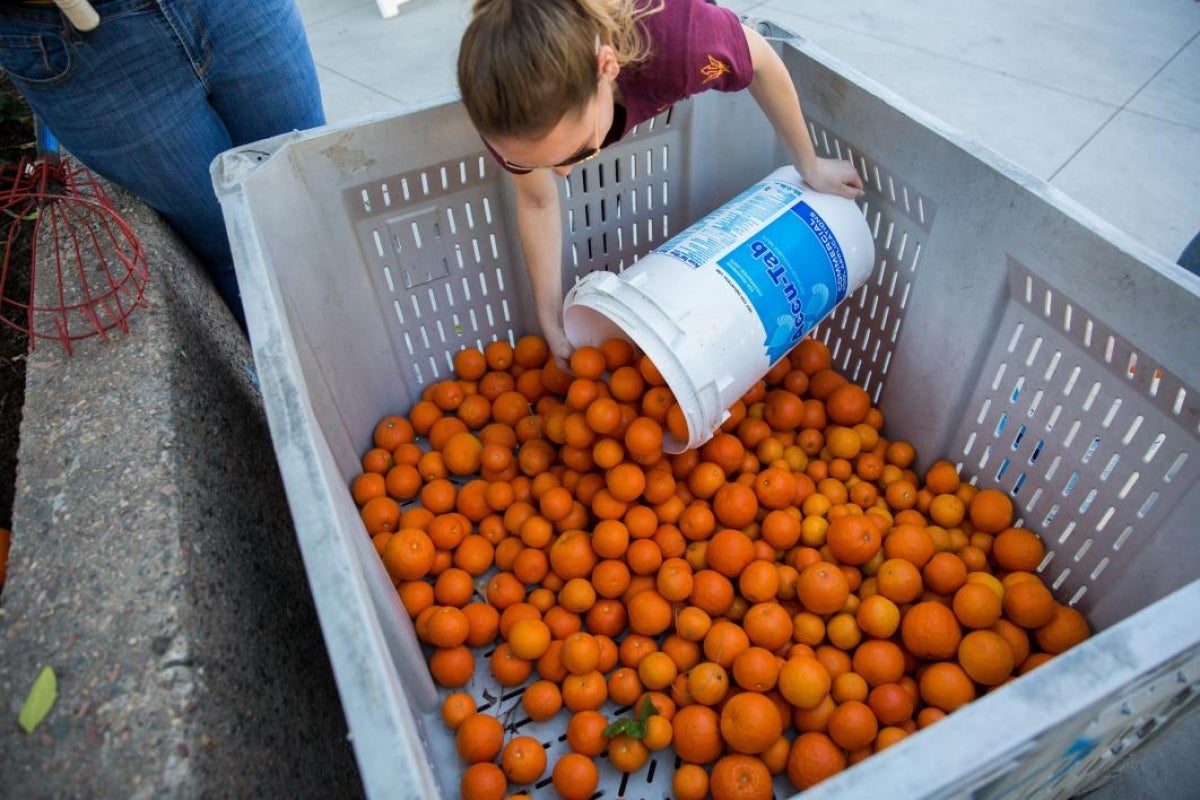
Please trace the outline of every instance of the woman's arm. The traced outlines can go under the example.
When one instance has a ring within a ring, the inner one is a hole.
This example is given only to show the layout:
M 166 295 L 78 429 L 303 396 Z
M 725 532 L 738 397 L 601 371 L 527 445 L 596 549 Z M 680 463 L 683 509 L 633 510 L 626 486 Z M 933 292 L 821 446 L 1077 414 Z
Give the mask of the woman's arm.
M 564 293 L 562 282 L 562 240 L 561 217 L 557 180 L 549 169 L 539 169 L 527 174 L 511 174 L 516 191 L 518 234 L 531 281 L 538 321 L 551 352 L 562 362 L 569 359 L 572 349 L 563 329 L 562 312 Z
M 855 198 L 861 194 L 863 186 L 861 178 L 850 162 L 838 159 L 821 158 L 817 156 L 806 126 L 797 91 L 784 63 L 776 52 L 757 31 L 743 25 L 745 31 L 754 69 L 754 77 L 749 87 L 750 92 L 789 151 L 793 163 L 809 185 L 817 191 Z

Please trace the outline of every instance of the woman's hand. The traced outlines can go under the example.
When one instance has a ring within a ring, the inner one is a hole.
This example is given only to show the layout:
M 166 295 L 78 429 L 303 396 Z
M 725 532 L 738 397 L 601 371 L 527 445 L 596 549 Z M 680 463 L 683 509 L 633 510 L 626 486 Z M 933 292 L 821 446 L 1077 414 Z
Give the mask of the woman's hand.
M 851 163 L 842 159 L 816 158 L 806 170 L 800 170 L 804 179 L 815 191 L 856 199 L 863 194 L 863 183 L 861 177 Z

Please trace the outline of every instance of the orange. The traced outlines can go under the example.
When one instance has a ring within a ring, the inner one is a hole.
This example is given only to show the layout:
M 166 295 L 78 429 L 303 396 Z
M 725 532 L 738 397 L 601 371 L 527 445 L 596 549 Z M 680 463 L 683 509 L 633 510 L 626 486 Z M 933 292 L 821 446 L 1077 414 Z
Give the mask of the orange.
M 766 394 L 763 403 L 763 411 L 762 418 L 767 422 L 771 429 L 778 431 L 788 431 L 793 430 L 800 426 L 804 416 L 804 404 L 803 399 L 791 392 L 784 389 L 773 389 Z
M 471 650 L 463 644 L 452 648 L 438 648 L 429 658 L 428 663 L 431 676 L 439 685 L 449 688 L 458 688 L 466 685 L 474 674 L 475 660 Z
M 546 361 L 549 356 L 549 349 L 543 337 L 537 334 L 528 334 L 519 338 L 514 347 L 513 357 L 516 364 L 527 369 L 541 367 Z
M 703 651 L 706 658 L 728 669 L 738 654 L 751 645 L 748 635 L 740 625 L 727 619 L 719 619 L 714 621 L 703 641 Z
M 1000 596 L 989 587 L 979 582 L 968 581 L 955 591 L 951 605 L 955 615 L 964 627 L 974 629 L 989 628 L 1000 618 L 1002 611 L 1002 602 Z
M 830 694 L 838 704 L 853 700 L 866 701 L 868 697 L 870 688 L 864 678 L 856 672 L 843 672 L 835 678 L 832 685 Z
M 514 348 L 505 340 L 495 340 L 485 345 L 483 352 L 488 366 L 492 371 L 505 371 L 513 364 Z
M 460 757 L 469 764 L 490 761 L 499 754 L 503 744 L 504 730 L 502 725 L 496 717 L 482 712 L 476 712 L 463 719 L 456 730 L 456 749 Z
M 730 580 L 716 570 L 698 570 L 692 577 L 692 586 L 688 601 L 705 612 L 710 616 L 719 616 L 726 613 L 733 602 L 733 585 Z
M 1019 666 L 1029 656 L 1031 648 L 1029 634 L 1024 628 L 1005 619 L 1000 619 L 989 629 L 1001 635 L 1009 644 L 1013 651 L 1015 664 Z
M 987 686 L 995 686 L 1007 679 L 1012 673 L 1015 666 L 1015 655 L 1007 640 L 998 633 L 990 630 L 973 630 L 964 636 L 958 648 L 958 662 L 966 673 L 977 683 Z
M 858 700 L 849 700 L 838 705 L 829 717 L 827 731 L 830 738 L 838 745 L 849 751 L 859 750 L 871 744 L 878 732 L 878 722 L 873 712 L 867 704 Z
M 680 765 L 673 775 L 671 787 L 672 795 L 675 800 L 706 800 L 709 795 L 709 776 L 707 771 L 699 765 L 685 763 Z
M 679 602 L 687 599 L 694 587 L 694 571 L 684 558 L 668 558 L 661 563 L 655 578 L 657 592 L 670 602 Z
M 718 522 L 727 528 L 740 529 L 755 521 L 759 510 L 759 502 L 753 487 L 739 482 L 725 483 L 719 487 L 712 499 L 712 507 Z
M 575 753 L 569 753 L 560 757 L 553 767 L 552 774 L 553 786 L 564 800 L 586 800 L 595 792 L 599 782 L 599 771 L 590 757 Z
M 838 516 L 830 521 L 826 533 L 826 542 L 830 552 L 840 564 L 863 565 L 872 558 L 886 542 L 880 535 L 879 530 L 866 514 Z
M 661 425 L 649 417 L 639 416 L 631 422 L 625 432 L 624 439 L 625 448 L 632 456 L 639 457 L 644 459 L 659 455 L 662 447 L 663 431 Z
M 893 726 L 887 726 L 880 729 L 873 746 L 873 752 L 877 753 L 895 744 L 910 734 L 906 728 Z M 915 728 L 915 723 L 911 723 Z
M 780 587 L 780 575 L 775 562 L 763 559 L 756 559 L 746 566 L 738 577 L 738 587 L 741 594 L 748 601 L 756 603 L 775 599 Z
M 409 420 L 397 415 L 388 415 L 379 420 L 373 431 L 372 439 L 375 447 L 391 452 L 401 444 L 414 441 L 416 433 L 412 424 Z
M 393 534 L 386 544 L 382 555 L 384 566 L 394 581 L 408 581 L 424 577 L 434 565 L 435 547 L 429 536 L 424 531 L 417 528 L 401 528 Z
M 923 702 L 944 712 L 949 713 L 974 700 L 977 692 L 970 676 L 956 663 L 951 661 L 940 661 L 929 665 L 920 673 L 919 682 L 920 695 Z
M 448 695 L 443 701 L 441 708 L 441 716 L 445 725 L 451 730 L 456 730 L 465 718 L 476 712 L 477 708 L 474 700 L 470 694 L 463 692 L 455 692 Z
M 798 482 L 796 476 L 788 469 L 781 467 L 768 467 L 759 471 L 751 483 L 760 507 L 768 509 L 784 509 L 793 504 L 797 489 Z
M 1050 622 L 1054 614 L 1055 600 L 1048 588 L 1037 578 L 1010 585 L 1004 593 L 1003 606 L 1004 616 L 1013 623 L 1024 628 L 1038 628 Z
M 606 363 L 604 354 L 597 346 L 585 345 L 574 350 L 569 359 L 569 364 L 571 371 L 576 377 L 594 380 L 600 378 L 606 370 Z
M 470 628 L 466 642 L 471 647 L 481 647 L 494 641 L 498 633 L 500 612 L 494 607 L 487 603 L 481 602 L 468 603 L 462 610 L 467 616 Z
M 798 598 L 807 610 L 819 615 L 831 614 L 841 609 L 845 603 L 850 591 L 848 582 L 842 571 L 835 565 L 823 561 L 810 564 L 801 571 L 796 586 Z
M 516 657 L 526 660 L 534 660 L 540 657 L 548 648 L 551 640 L 551 633 L 549 627 L 542 620 L 534 618 L 525 618 L 519 620 L 513 625 L 508 634 L 508 642 L 513 653 Z
M 596 669 L 600 659 L 600 648 L 593 635 L 586 632 L 579 631 L 564 638 L 561 656 L 562 665 L 572 674 L 586 674 Z
M 1034 572 L 1040 565 L 1045 555 L 1045 547 L 1040 537 L 1033 532 L 1023 528 L 1007 528 L 996 535 L 992 543 L 991 558 L 1000 569 L 1012 571 Z
M 438 648 L 448 648 L 455 647 L 464 643 L 469 631 L 469 622 L 467 616 L 461 609 L 451 606 L 436 606 L 426 624 L 426 641 Z
M 938 494 L 933 497 L 928 510 L 929 516 L 935 524 L 945 528 L 955 527 L 961 524 L 966 514 L 966 505 L 956 494 Z
M 609 377 L 609 384 L 612 395 L 618 402 L 627 403 L 635 403 L 641 399 L 645 390 L 645 382 L 637 368 L 631 365 L 623 365 L 611 370 Z
M 497 646 L 492 652 L 489 664 L 492 675 L 500 685 L 509 687 L 521 685 L 532 673 L 533 666 L 532 662 L 519 658 L 512 653 L 510 645 L 506 642 Z
M 744 444 L 736 435 L 723 431 L 719 431 L 700 447 L 700 455 L 702 460 L 717 463 L 728 477 L 740 468 L 746 451 Z
M 837 388 L 844 385 L 849 381 L 833 368 L 827 368 L 818 371 L 809 377 L 808 395 L 818 400 L 826 401 Z
M 947 551 L 943 551 L 934 554 L 922 571 L 922 577 L 926 587 L 931 591 L 940 594 L 949 594 L 957 589 L 966 581 L 967 569 L 961 558 L 955 554 Z
M 470 347 L 464 347 L 454 354 L 453 361 L 454 370 L 458 378 L 465 381 L 478 381 L 486 373 L 488 366 L 485 356 L 478 348 Z
M 807 789 L 840 772 L 846 768 L 847 762 L 845 751 L 823 732 L 809 731 L 800 734 L 793 742 L 788 758 L 786 771 L 788 778 L 794 786 L 801 790 Z
M 943 459 L 939 459 L 931 464 L 925 473 L 924 478 L 925 487 L 935 494 L 946 494 L 956 492 L 961 482 L 956 466 L 950 461 Z
M 678 667 L 669 654 L 660 650 L 643 657 L 637 666 L 637 672 L 640 680 L 645 688 L 654 691 L 663 690 L 673 682 L 678 672 Z
M 952 610 L 941 603 L 934 601 L 923 601 L 911 606 L 903 615 L 901 621 L 901 637 L 905 646 L 916 658 L 926 660 L 944 660 L 955 656 L 962 637 L 960 625 Z
M 780 669 L 778 677 L 778 688 L 785 699 L 794 706 L 801 709 L 814 709 L 829 695 L 832 684 L 832 678 L 828 669 L 820 660 L 810 656 L 795 656 L 787 660 Z
M 811 336 L 806 336 L 794 347 L 789 355 L 791 361 L 794 366 L 810 376 L 820 370 L 831 366 L 831 354 L 827 345 L 823 342 Z
M 566 738 L 568 745 L 573 752 L 589 757 L 600 755 L 608 744 L 608 738 L 603 734 L 609 724 L 608 719 L 599 711 L 591 709 L 574 712 L 568 720 L 566 730 Z
M 884 492 L 884 496 L 889 507 L 895 510 L 904 510 L 913 508 L 917 501 L 917 488 L 911 481 L 904 479 L 898 479 L 888 484 Z
M 978 491 L 971 500 L 968 506 L 969 519 L 976 530 L 987 533 L 999 533 L 1012 525 L 1014 510 L 1013 502 L 1006 493 L 999 489 L 989 488 Z
M 598 669 L 587 673 L 569 675 L 563 680 L 561 689 L 565 708 L 574 712 L 599 709 L 607 699 L 607 682 L 602 672 Z
M 351 494 L 356 504 L 361 507 L 373 498 L 388 494 L 384 475 L 377 472 L 365 472 L 356 476 L 351 483 Z
M 720 713 L 720 731 L 727 745 L 737 752 L 752 755 L 762 753 L 772 746 L 782 736 L 783 726 L 777 706 L 765 695 L 757 692 L 748 691 L 735 694 L 724 703 Z
M 626 603 L 629 629 L 633 632 L 649 636 L 656 636 L 669 628 L 672 621 L 672 612 L 671 603 L 655 590 L 649 589 L 636 594 Z
M 727 671 L 721 665 L 711 661 L 705 661 L 698 664 L 688 671 L 686 676 L 688 692 L 694 701 L 705 705 L 714 706 L 721 702 L 725 697 L 729 688 L 729 680 Z
M 902 686 L 898 683 L 883 683 L 872 688 L 868 696 L 867 703 L 881 725 L 900 725 L 912 719 L 916 709 L 916 699 Z
M 855 672 L 863 676 L 869 686 L 874 687 L 886 683 L 898 682 L 904 676 L 906 664 L 904 653 L 898 645 L 889 639 L 873 639 L 864 642 L 857 647 L 852 657 L 852 667 Z
M 893 635 L 899 627 L 901 613 L 896 603 L 880 594 L 874 594 L 862 599 L 855 613 L 855 618 L 860 629 L 868 636 L 885 639 Z
M 463 772 L 460 782 L 460 800 L 503 800 L 507 791 L 507 782 L 503 770 L 495 764 L 486 761 L 472 764 Z
M 733 677 L 738 686 L 749 691 L 766 692 L 775 687 L 782 663 L 771 651 L 759 646 L 751 646 L 737 655 L 732 665 Z
M 525 735 L 515 737 L 507 742 L 502 749 L 500 756 L 500 766 L 509 781 L 519 784 L 532 784 L 542 777 L 547 767 L 547 756 L 541 742 L 531 736 Z
M 853 383 L 845 383 L 834 389 L 825 399 L 826 410 L 830 420 L 838 425 L 851 426 L 858 424 L 864 420 L 871 405 L 871 399 L 867 392 L 861 387 Z
M 628 734 L 618 734 L 609 741 L 608 756 L 610 762 L 619 772 L 632 773 L 644 766 L 649 757 L 649 749 L 643 741 Z
M 672 720 L 674 749 L 677 756 L 685 762 L 704 765 L 714 762 L 722 753 L 724 746 L 720 728 L 720 716 L 711 708 L 700 703 L 681 707 L 675 714 Z
M 386 496 L 374 496 L 366 502 L 360 510 L 360 514 L 367 532 L 372 536 L 384 531 L 396 531 L 399 527 L 400 518 L 401 514 L 399 504 L 391 498 Z
M 562 707 L 563 703 L 561 692 L 557 684 L 552 681 L 543 678 L 536 681 L 527 686 L 522 694 L 522 707 L 528 716 L 535 721 L 543 721 L 554 717 Z
M 911 443 L 901 440 L 895 440 L 888 443 L 885 449 L 885 459 L 887 463 L 898 467 L 902 470 L 910 466 L 915 458 L 915 450 Z
M 900 524 L 893 527 L 883 540 L 883 548 L 886 558 L 902 558 L 912 563 L 919 569 L 923 568 L 933 556 L 936 549 L 931 535 L 924 525 Z
M 613 671 L 608 677 L 608 695 L 610 700 L 621 706 L 632 705 L 642 693 L 644 689 L 635 669 L 623 666 Z
M 730 754 L 722 757 L 713 765 L 710 778 L 709 789 L 714 800 L 770 800 L 773 796 L 773 785 L 771 773 L 760 758 L 741 754 Z
M 1086 639 L 1090 636 L 1090 627 L 1085 617 L 1077 609 L 1055 602 L 1050 621 L 1034 630 L 1034 638 L 1040 648 L 1047 653 L 1054 655 L 1061 653 Z
M 641 467 L 631 462 L 626 461 L 618 464 L 609 469 L 605 474 L 606 487 L 612 496 L 620 502 L 630 503 L 638 499 L 646 488 L 646 475 Z
M 778 651 L 791 642 L 795 628 L 793 620 L 788 611 L 779 603 L 771 601 L 757 602 L 748 609 L 741 620 L 741 624 L 750 642 L 774 652 Z
M 900 558 L 889 558 L 880 564 L 875 575 L 877 592 L 898 604 L 908 603 L 920 597 L 924 588 L 920 569 L 910 561 Z

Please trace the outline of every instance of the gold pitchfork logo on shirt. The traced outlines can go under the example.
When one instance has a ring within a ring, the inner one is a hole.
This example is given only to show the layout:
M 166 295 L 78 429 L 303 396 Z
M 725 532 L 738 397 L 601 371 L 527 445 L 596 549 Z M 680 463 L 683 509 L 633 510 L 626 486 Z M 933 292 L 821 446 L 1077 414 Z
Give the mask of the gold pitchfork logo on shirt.
M 731 72 L 730 66 L 726 63 L 709 54 L 707 64 L 700 68 L 700 72 L 704 77 L 704 83 L 716 80 L 722 76 Z

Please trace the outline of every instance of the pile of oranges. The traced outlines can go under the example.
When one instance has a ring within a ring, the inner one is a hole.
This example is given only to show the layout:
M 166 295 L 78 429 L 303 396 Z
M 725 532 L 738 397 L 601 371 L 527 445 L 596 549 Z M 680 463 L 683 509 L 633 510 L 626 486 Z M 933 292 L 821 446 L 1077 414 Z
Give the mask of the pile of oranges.
M 454 377 L 430 384 L 408 413 L 380 419 L 350 490 L 368 532 L 427 651 L 431 676 L 445 691 L 442 714 L 464 763 L 462 798 L 482 800 L 548 783 L 567 800 L 592 796 L 599 782 L 596 757 L 629 774 L 644 768 L 652 751 L 671 747 L 681 763 L 671 781 L 678 800 L 771 797 L 774 777 L 784 774 L 797 789 L 807 788 L 930 724 L 1088 637 L 1090 628 L 1079 611 L 1057 602 L 1036 572 L 1046 553 L 1038 534 L 1017 525 L 1009 495 L 962 481 L 953 463 L 937 459 L 918 474 L 912 445 L 882 435 L 883 417 L 866 392 L 833 369 L 827 345 L 807 337 L 729 410 L 729 417 L 705 445 L 673 456 L 662 451 L 665 432 L 688 440 L 680 409 L 655 366 L 623 339 L 576 349 L 566 370 L 550 357 L 544 339 L 532 335 L 457 352 Z M 502 687 L 522 687 L 522 712 L 536 722 L 564 714 L 569 752 L 550 764 L 543 744 L 482 710 L 464 687 L 481 670 Z M 602 709 L 630 709 L 614 720 Z

